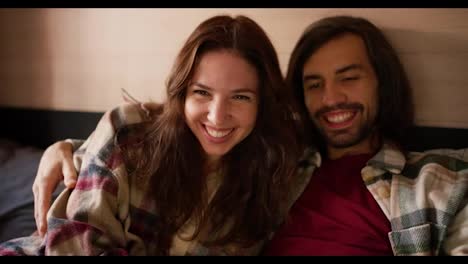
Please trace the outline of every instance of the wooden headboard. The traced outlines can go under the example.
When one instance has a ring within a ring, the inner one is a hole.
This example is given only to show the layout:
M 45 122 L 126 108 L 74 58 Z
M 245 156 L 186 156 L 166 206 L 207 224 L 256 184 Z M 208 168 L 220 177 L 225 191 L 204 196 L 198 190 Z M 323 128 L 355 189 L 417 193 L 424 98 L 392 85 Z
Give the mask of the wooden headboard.
M 0 114 L 4 123 L 0 132 L 0 136 L 11 139 L 23 144 L 44 148 L 57 141 L 69 138 L 79 138 L 86 139 L 96 126 L 103 113 L 101 112 L 84 112 L 43 110 L 20 108 L 0 107 Z M 461 148 L 468 148 L 468 129 L 464 129 L 437 127 L 427 127 L 419 126 L 408 132 L 412 140 L 409 149 L 413 151 L 421 151 L 429 149 L 444 148 L 460 149 Z

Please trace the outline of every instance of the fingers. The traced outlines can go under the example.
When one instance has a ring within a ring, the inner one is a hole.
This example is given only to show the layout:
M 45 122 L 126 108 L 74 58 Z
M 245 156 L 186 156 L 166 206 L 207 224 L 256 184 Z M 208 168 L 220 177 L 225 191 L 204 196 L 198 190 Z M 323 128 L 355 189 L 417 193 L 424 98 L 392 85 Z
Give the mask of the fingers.
M 33 186 L 34 202 L 34 213 L 37 229 L 40 236 L 44 236 L 47 230 L 47 213 L 49 209 L 51 201 L 52 190 L 54 186 L 50 185 L 47 180 L 40 180 L 34 182 Z M 35 178 L 44 178 L 39 175 Z
M 74 188 L 76 184 L 77 179 L 77 175 L 73 162 L 72 154 L 71 152 L 67 152 L 65 153 L 64 154 L 64 159 L 62 165 L 62 173 L 64 177 L 64 183 L 67 188 Z
M 65 176 L 67 178 L 65 183 L 68 188 L 72 188 L 75 186 L 77 178 L 73 163 L 72 154 L 72 144 L 62 141 L 49 146 L 45 151 L 40 161 L 37 174 L 33 184 L 34 206 L 34 214 L 38 233 L 42 236 L 44 236 L 47 230 L 47 214 L 49 210 L 53 193 Z

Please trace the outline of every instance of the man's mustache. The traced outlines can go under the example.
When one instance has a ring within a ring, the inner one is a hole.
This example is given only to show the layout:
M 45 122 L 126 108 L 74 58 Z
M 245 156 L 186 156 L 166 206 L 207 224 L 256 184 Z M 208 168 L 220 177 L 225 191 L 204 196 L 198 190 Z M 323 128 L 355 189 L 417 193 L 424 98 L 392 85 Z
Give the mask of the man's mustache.
M 328 112 L 339 110 L 358 110 L 363 111 L 364 107 L 362 104 L 358 103 L 342 103 L 332 106 L 326 106 L 321 108 L 315 112 L 314 116 L 317 118 L 318 118 L 322 115 Z

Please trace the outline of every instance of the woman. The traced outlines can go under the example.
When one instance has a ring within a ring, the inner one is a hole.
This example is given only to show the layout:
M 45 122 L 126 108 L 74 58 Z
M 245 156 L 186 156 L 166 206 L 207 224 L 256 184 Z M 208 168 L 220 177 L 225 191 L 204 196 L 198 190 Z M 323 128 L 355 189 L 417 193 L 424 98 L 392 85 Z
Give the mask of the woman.
M 51 206 L 46 235 L 21 238 L 4 243 L 0 249 L 0 254 L 93 255 L 133 255 L 256 254 L 260 249 L 263 240 L 267 239 L 287 212 L 289 186 L 300 151 L 294 134 L 293 106 L 283 81 L 276 53 L 264 31 L 253 21 L 246 17 L 216 16 L 201 23 L 188 38 L 177 57 L 167 82 L 167 101 L 161 106 L 150 110 L 140 104 L 125 105 L 106 113 L 91 136 L 75 153 L 74 159 L 79 171 L 75 189 L 64 191 Z

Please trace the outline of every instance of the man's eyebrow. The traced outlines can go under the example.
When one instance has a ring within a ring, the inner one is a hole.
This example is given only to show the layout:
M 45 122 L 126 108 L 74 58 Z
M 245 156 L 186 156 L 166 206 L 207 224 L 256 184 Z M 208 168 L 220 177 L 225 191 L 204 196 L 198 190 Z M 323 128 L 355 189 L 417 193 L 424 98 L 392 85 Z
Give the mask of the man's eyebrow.
M 340 74 L 345 72 L 348 71 L 356 69 L 361 69 L 363 68 L 362 65 L 358 64 L 350 64 L 352 65 L 348 65 L 338 69 L 334 72 L 337 74 Z
M 339 74 L 352 70 L 358 69 L 362 69 L 363 67 L 362 65 L 358 64 L 351 64 L 340 68 L 335 71 L 335 74 Z M 321 78 L 321 76 L 317 74 L 308 74 L 303 76 L 303 82 L 309 81 L 312 80 L 317 80 Z
M 317 80 L 321 78 L 320 75 L 316 74 L 308 74 L 304 76 L 303 77 L 303 82 L 305 82 L 311 80 Z

